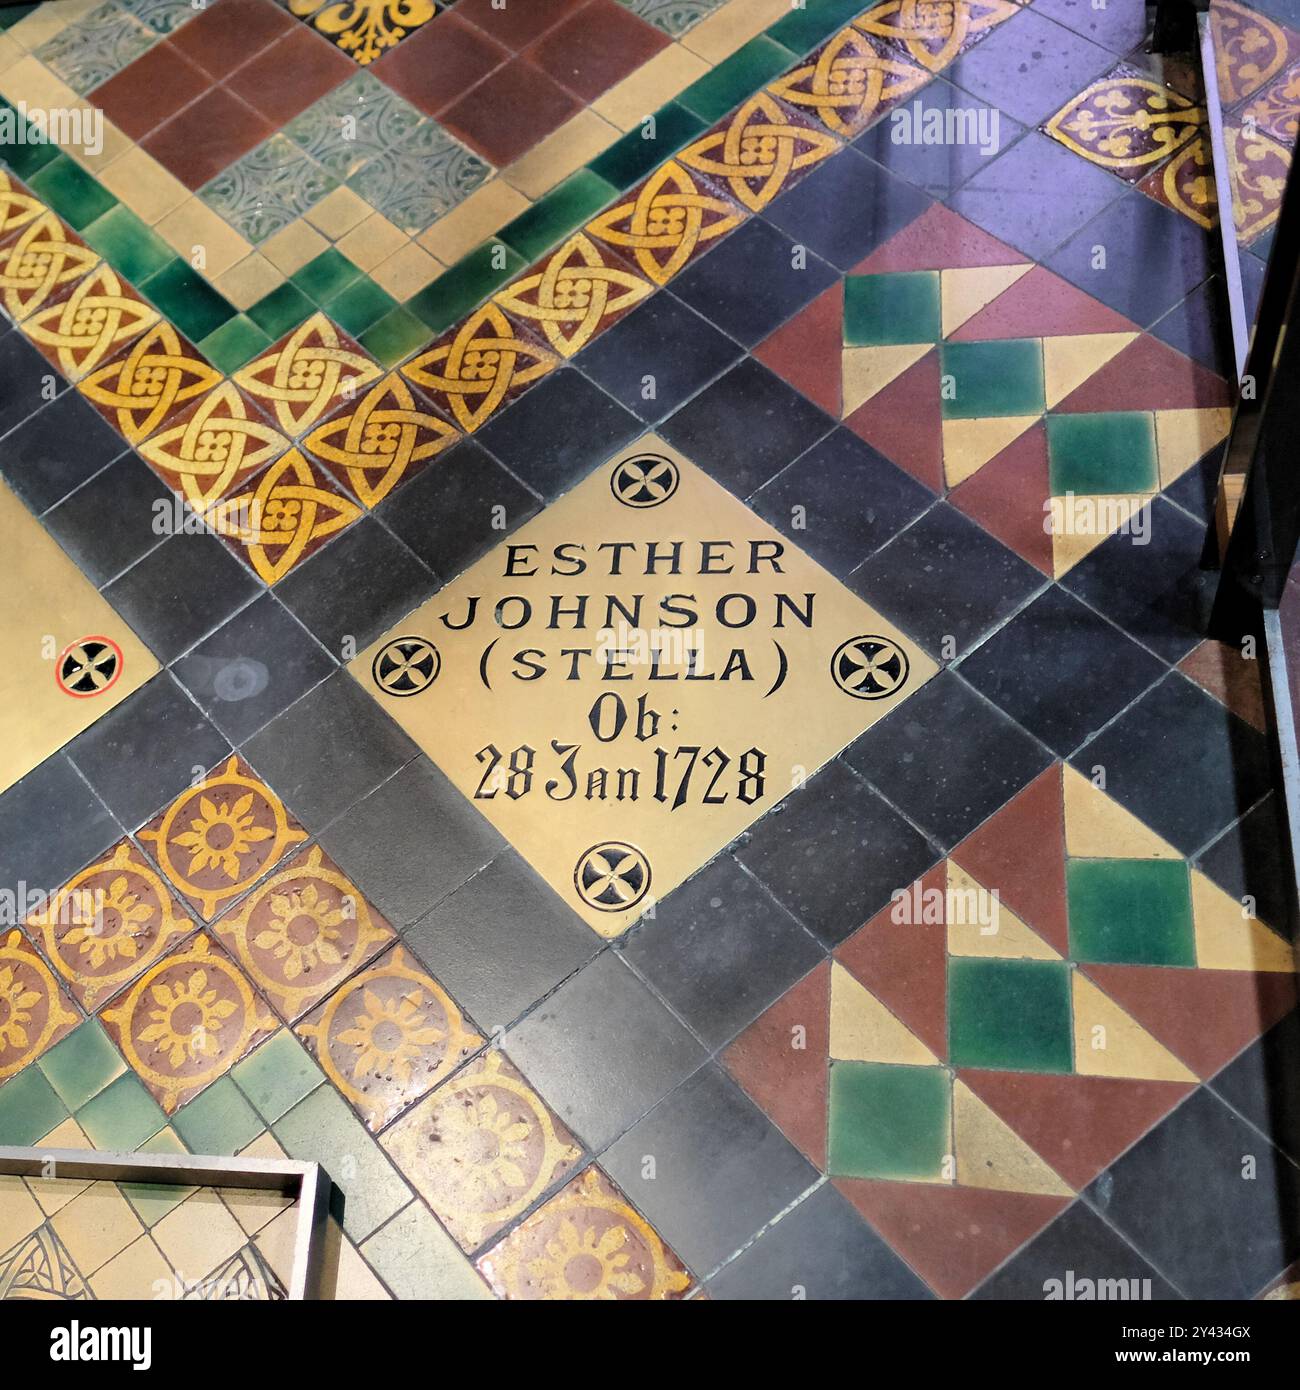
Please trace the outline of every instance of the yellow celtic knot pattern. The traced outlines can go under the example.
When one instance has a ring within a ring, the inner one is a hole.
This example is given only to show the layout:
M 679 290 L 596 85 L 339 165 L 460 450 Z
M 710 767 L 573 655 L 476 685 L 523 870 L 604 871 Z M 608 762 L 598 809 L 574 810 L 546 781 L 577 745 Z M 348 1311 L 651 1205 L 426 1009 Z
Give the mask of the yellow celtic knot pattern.
M 770 85 L 771 93 L 797 107 L 813 112 L 829 129 L 843 136 L 857 133 L 886 106 L 901 99 L 930 81 L 930 71 L 901 57 L 892 57 L 877 49 L 868 35 L 849 27 L 835 36 L 810 64 L 800 67 Z
M 492 415 L 510 392 L 543 376 L 557 366 L 558 360 L 550 351 L 518 338 L 508 318 L 496 304 L 489 302 L 464 322 L 453 337 L 406 364 L 400 371 L 409 381 L 444 395 L 455 420 L 469 433 L 477 429 Z
M 125 288 L 114 270 L 104 262 L 74 285 L 71 293 L 28 316 L 22 329 L 34 343 L 52 350 L 61 372 L 73 382 L 97 366 L 119 344 L 129 341 L 159 320 L 156 310 Z
M 346 346 L 331 321 L 319 312 L 300 325 L 283 344 L 235 373 L 233 380 L 256 399 L 270 404 L 282 429 L 295 436 L 313 425 L 337 400 L 378 378 L 381 369 L 370 359 Z
M 270 426 L 251 417 L 242 396 L 230 382 L 222 382 L 187 411 L 184 419 L 141 443 L 140 454 L 171 481 L 177 481 L 192 509 L 202 515 L 242 478 L 288 447 L 289 441 Z
M 391 373 L 371 387 L 355 409 L 322 424 L 306 437 L 304 445 L 316 458 L 343 469 L 346 481 L 367 509 L 375 507 L 414 466 L 438 454 L 462 436 L 449 424 L 419 407 L 409 387 L 397 373 Z
M 938 73 L 957 57 L 969 37 L 1003 22 L 1018 13 L 1020 7 L 1009 0 L 886 0 L 855 20 L 855 26 L 869 34 L 902 43 L 913 58 L 933 73 Z
M 293 448 L 258 477 L 255 489 L 217 503 L 206 518 L 214 530 L 243 544 L 256 571 L 269 585 L 278 582 L 294 565 L 326 538 L 361 517 L 360 509 L 340 493 L 318 481 L 308 460 Z
M 791 123 L 776 100 L 762 91 L 735 112 L 725 130 L 710 133 L 681 152 L 676 158 L 684 165 L 704 175 L 725 180 L 734 196 L 751 211 L 759 212 L 780 192 L 791 173 L 817 163 L 839 150 L 838 142 L 830 135 L 810 127 Z
M 8 237 L 38 218 L 44 210 L 43 204 L 17 187 L 8 174 L 0 169 L 0 237 Z
M 15 242 L 0 251 L 0 288 L 5 311 L 17 323 L 43 306 L 60 287 L 74 282 L 89 272 L 99 261 L 97 254 L 88 247 L 73 239 L 60 220 L 51 213 L 46 213 L 27 225 Z
M 574 355 L 598 332 L 604 319 L 621 314 L 652 293 L 652 284 L 620 266 L 607 264 L 597 246 L 581 231 L 572 236 L 550 257 L 542 271 L 522 278 L 494 297 L 498 305 L 540 325 L 550 344 L 566 359 Z
M 79 389 L 90 401 L 114 411 L 117 428 L 131 444 L 138 444 L 155 431 L 175 408 L 215 388 L 221 382 L 221 373 L 198 357 L 188 355 L 176 330 L 164 320 L 140 337 L 127 353 L 93 371 L 80 383 Z
M 666 284 L 705 243 L 739 226 L 745 216 L 735 206 L 711 193 L 701 192 L 686 168 L 673 159 L 661 166 L 642 186 L 633 201 L 616 205 L 590 222 L 586 231 L 594 237 L 632 251 L 639 268 L 658 285 Z

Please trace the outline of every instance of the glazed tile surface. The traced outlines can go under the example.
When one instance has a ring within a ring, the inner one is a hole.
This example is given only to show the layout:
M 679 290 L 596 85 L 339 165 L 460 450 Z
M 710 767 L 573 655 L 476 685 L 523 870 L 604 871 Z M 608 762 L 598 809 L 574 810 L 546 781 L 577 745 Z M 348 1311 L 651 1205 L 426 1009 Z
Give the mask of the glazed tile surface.
M 433 1299 L 1042 1298 L 1046 1280 L 1095 1260 L 1169 1298 L 1285 1297 L 1300 1253 L 1277 1201 L 1300 1152 L 1273 1099 L 1299 1017 L 1268 709 L 1251 651 L 1205 640 L 1204 527 L 1234 397 L 1215 346 L 1217 207 L 1196 63 L 1147 53 L 1140 3 L 697 0 L 364 0 L 116 0 L 5 13 L 0 36 L 0 524 L 14 556 L 0 748 L 0 1144 L 317 1159 L 344 1195 L 331 1297 Z M 0 1297 L 114 1298 L 164 1283 L 178 1298 L 285 1297 L 294 1213 L 250 1193 L 0 1181 Z M 1300 34 L 1271 14 L 1222 0 L 1211 7 L 1244 259 L 1261 273 L 1296 137 Z M 47 107 L 105 116 L 102 149 L 41 123 Z M 1249 1144 L 1264 1181 L 1222 1179 Z

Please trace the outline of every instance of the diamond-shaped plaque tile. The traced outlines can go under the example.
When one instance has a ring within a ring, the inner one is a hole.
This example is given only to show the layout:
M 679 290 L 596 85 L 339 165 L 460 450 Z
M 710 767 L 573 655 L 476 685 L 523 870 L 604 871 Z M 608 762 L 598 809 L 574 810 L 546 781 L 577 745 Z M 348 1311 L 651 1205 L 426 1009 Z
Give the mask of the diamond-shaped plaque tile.
M 937 667 L 911 640 L 678 452 L 648 435 L 601 467 L 360 654 L 349 668 L 473 803 L 597 932 L 613 938 L 934 673 Z

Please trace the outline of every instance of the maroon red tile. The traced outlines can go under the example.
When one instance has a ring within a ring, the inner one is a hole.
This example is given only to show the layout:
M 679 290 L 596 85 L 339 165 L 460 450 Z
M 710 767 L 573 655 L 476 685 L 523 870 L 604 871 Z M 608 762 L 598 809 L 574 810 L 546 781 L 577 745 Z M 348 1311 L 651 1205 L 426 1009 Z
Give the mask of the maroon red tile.
M 169 43 L 164 42 L 152 48 L 91 93 L 88 99 L 103 110 L 105 117 L 131 139 L 137 142 L 210 88 L 213 79 Z
M 470 22 L 495 41 L 516 52 L 524 48 L 550 29 L 586 4 L 588 0 L 545 0 L 501 5 L 493 0 L 461 0 L 456 7 L 457 17 Z
M 356 72 L 356 65 L 339 49 L 307 26 L 296 26 L 230 75 L 224 85 L 277 127 L 290 121 L 317 100 Z
M 296 26 L 297 22 L 288 11 L 269 0 L 215 0 L 196 17 L 180 27 L 170 41 L 177 49 L 211 76 L 220 81 L 261 50 Z
M 445 13 L 432 20 L 391 50 L 369 70 L 423 113 L 436 116 L 510 59 L 512 53 L 475 26 L 462 22 L 457 13 Z
M 540 68 L 525 58 L 515 58 L 498 68 L 489 81 L 482 82 L 442 111 L 439 122 L 497 167 L 506 166 L 560 126 L 581 107 L 582 103 Z
M 213 89 L 166 122 L 142 142 L 142 147 L 191 190 L 197 189 L 273 133 L 273 124 L 227 90 L 219 87 Z
M 668 36 L 612 0 L 593 0 L 587 5 L 557 25 L 527 50 L 527 56 L 564 86 L 590 103 L 671 43 Z

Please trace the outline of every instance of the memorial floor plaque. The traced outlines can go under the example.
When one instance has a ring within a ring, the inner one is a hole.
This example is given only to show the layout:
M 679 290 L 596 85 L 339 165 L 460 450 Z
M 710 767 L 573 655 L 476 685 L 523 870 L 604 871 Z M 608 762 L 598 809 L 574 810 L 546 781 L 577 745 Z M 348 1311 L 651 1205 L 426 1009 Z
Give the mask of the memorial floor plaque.
M 613 938 L 935 673 L 936 665 L 908 637 L 683 456 L 652 434 L 628 448 L 530 521 L 363 652 L 348 667 L 461 791 L 598 933 Z

